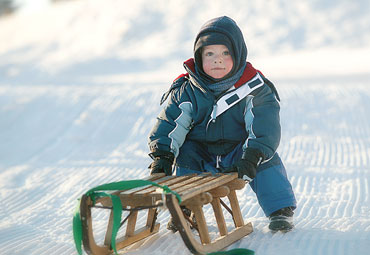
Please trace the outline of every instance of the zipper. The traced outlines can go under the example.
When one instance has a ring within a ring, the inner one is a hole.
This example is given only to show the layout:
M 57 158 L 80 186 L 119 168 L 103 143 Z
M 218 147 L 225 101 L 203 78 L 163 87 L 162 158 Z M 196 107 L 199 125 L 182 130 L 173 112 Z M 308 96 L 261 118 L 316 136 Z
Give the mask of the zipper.
M 221 155 L 217 155 L 216 158 L 216 168 L 219 169 L 220 167 L 219 163 L 221 162 L 221 158 L 222 156 Z
M 217 100 L 214 100 L 213 109 L 211 113 L 211 117 L 206 126 L 206 132 L 208 129 L 208 127 L 211 121 L 212 122 L 214 123 L 216 121 L 217 113 L 216 115 L 217 104 Z
M 216 102 L 213 106 L 212 117 L 211 115 L 212 122 L 215 122 L 216 120 L 217 114 L 216 109 L 217 111 L 217 104 Z

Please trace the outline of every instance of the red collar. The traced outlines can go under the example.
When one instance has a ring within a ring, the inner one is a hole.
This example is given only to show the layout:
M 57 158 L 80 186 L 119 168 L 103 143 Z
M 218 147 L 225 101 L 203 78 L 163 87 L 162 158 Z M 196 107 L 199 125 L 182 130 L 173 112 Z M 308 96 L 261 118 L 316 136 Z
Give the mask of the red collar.
M 247 62 L 246 67 L 241 77 L 234 85 L 235 88 L 237 88 L 241 86 L 247 82 L 251 79 L 257 74 L 258 70 L 255 69 L 250 62 Z

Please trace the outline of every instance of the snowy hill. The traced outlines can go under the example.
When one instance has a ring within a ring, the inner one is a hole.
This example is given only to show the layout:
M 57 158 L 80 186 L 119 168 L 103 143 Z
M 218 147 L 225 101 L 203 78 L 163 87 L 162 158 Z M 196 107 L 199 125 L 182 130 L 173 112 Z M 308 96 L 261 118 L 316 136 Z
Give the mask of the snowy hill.
M 160 111 L 159 100 L 173 79 L 183 71 L 182 62 L 191 56 L 194 36 L 205 21 L 216 16 L 227 15 L 235 19 L 243 30 L 249 51 L 249 60 L 277 85 L 281 98 L 281 116 L 283 131 L 279 152 L 286 165 L 298 202 L 295 218 L 296 228 L 290 233 L 273 235 L 265 228 L 268 222 L 249 187 L 238 193 L 244 219 L 253 222 L 254 232 L 229 247 L 254 249 L 257 255 L 304 254 L 367 254 L 370 249 L 370 120 L 370 45 L 370 5 L 368 1 L 233 1 L 84 1 L 80 0 L 50 5 L 42 9 L 22 10 L 12 16 L 0 18 L 0 254 L 76 254 L 72 238 L 72 214 L 78 197 L 93 186 L 113 181 L 143 178 L 148 175 L 149 158 L 146 137 Z M 189 254 L 179 235 L 170 233 L 164 226 L 168 220 L 168 213 L 164 212 L 158 216 L 162 226 L 159 233 L 127 249 L 125 254 Z

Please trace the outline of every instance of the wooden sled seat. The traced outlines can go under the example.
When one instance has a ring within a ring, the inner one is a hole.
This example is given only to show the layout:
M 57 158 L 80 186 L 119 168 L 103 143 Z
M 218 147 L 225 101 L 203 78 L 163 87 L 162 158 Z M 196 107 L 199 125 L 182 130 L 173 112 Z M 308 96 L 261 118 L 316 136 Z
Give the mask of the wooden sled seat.
M 238 178 L 236 173 L 229 174 L 209 175 L 210 174 L 180 176 L 181 177 L 157 175 L 151 176 L 147 179 L 161 185 L 166 185 L 173 191 L 177 192 L 181 198 L 181 204 L 179 204 L 177 197 L 169 193 L 164 195 L 161 189 L 150 185 L 138 188 L 122 191 L 113 192 L 114 194 L 119 195 L 123 208 L 148 208 L 146 225 L 140 229 L 136 229 L 136 223 L 138 214 L 138 210 L 131 211 L 128 217 L 124 236 L 116 238 L 116 246 L 117 250 L 124 248 L 159 231 L 160 224 L 155 222 L 157 214 L 157 208 L 151 207 L 160 204 L 164 204 L 168 208 L 174 223 L 180 233 L 185 244 L 192 253 L 197 254 L 205 254 L 221 250 L 236 241 L 247 235 L 253 231 L 251 222 L 245 225 L 241 212 L 235 191 L 244 188 L 246 182 Z M 99 245 L 95 242 L 92 223 L 91 210 L 93 203 L 89 197 L 83 196 L 81 200 L 80 209 L 82 224 L 83 238 L 82 242 L 85 250 L 88 254 L 112 254 L 111 240 L 113 219 L 113 213 L 111 212 L 107 228 L 103 245 Z M 218 229 L 218 237 L 211 240 L 207 224 L 203 210 L 203 206 L 210 203 L 213 209 Z M 191 229 L 184 215 L 180 206 L 185 206 L 191 210 L 194 214 L 199 234 L 199 239 L 196 232 Z M 231 214 L 233 221 L 233 230 L 228 231 L 222 208 L 223 205 Z M 100 206 L 104 208 L 108 208 L 112 206 L 111 199 L 104 197 L 96 200 L 95 206 Z M 220 199 L 227 196 L 231 209 Z

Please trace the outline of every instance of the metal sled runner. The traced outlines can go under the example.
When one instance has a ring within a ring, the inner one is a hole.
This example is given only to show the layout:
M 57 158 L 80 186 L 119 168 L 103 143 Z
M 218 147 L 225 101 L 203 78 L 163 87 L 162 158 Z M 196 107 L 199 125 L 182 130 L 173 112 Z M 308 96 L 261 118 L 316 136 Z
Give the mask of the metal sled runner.
M 148 178 L 150 182 L 169 188 L 173 193 L 164 193 L 155 186 L 149 185 L 131 189 L 114 191 L 112 194 L 119 198 L 122 208 L 131 211 L 120 227 L 126 227 L 124 235 L 115 239 L 115 248 L 112 247 L 112 233 L 114 233 L 115 214 L 111 211 L 105 234 L 104 244 L 98 245 L 95 240 L 93 230 L 92 207 L 113 209 L 113 200 L 108 197 L 97 197 L 95 201 L 86 194 L 82 196 L 80 204 L 80 217 L 82 225 L 82 241 L 85 251 L 89 254 L 110 254 L 116 250 L 122 249 L 159 231 L 160 224 L 156 222 L 158 205 L 165 205 L 168 209 L 175 225 L 179 231 L 185 244 L 193 254 L 205 254 L 218 251 L 247 235 L 253 231 L 251 222 L 245 225 L 235 191 L 244 188 L 246 182 L 237 178 L 237 174 L 204 175 L 171 176 L 155 175 Z M 218 231 L 218 237 L 211 239 L 202 207 L 209 203 L 213 209 Z M 188 218 L 184 215 L 180 206 L 184 206 L 193 212 L 197 226 L 198 233 L 190 228 Z M 136 230 L 136 223 L 138 216 L 138 210 L 147 210 L 146 225 Z M 223 211 L 222 206 L 231 214 L 233 221 L 233 229 L 228 231 Z M 227 196 L 231 208 L 220 199 Z

